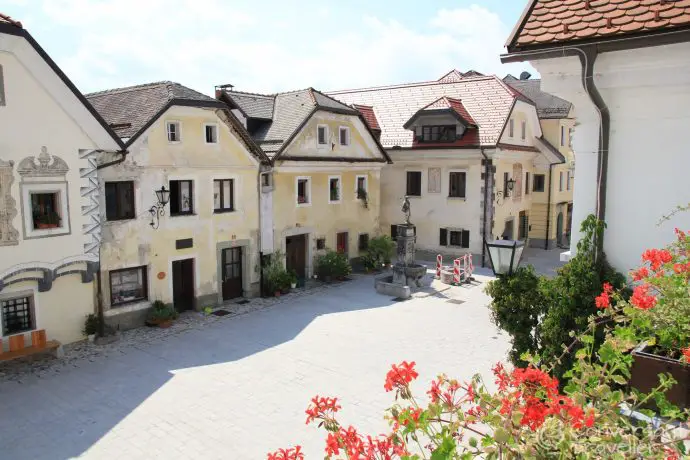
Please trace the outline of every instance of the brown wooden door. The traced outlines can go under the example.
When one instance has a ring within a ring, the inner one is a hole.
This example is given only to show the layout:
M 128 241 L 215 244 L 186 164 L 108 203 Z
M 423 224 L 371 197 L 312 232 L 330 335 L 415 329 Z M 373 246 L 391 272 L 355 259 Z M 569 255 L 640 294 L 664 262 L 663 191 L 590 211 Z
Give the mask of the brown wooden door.
M 194 259 L 184 259 L 186 260 L 173 261 L 172 267 L 173 275 L 173 304 L 177 311 L 182 311 L 194 309 L 195 305 L 195 290 L 194 267 Z
M 227 300 L 243 296 L 242 273 L 242 250 L 240 247 L 232 248 L 223 249 L 222 254 L 222 290 L 223 300 Z
M 289 270 L 294 270 L 297 274 L 298 278 L 306 278 L 306 245 L 307 237 L 306 233 L 301 235 L 292 236 L 286 238 L 286 268 Z
M 337 234 L 337 239 L 336 246 L 337 252 L 344 254 L 349 254 L 349 249 L 348 244 L 349 240 L 348 236 L 348 232 L 342 232 Z

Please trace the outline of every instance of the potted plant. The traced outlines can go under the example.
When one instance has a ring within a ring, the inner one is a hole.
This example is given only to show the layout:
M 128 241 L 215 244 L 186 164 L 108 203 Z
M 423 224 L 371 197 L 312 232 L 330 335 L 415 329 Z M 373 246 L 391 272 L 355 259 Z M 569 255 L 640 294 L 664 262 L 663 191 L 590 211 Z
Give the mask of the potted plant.
M 89 342 L 94 342 L 99 329 L 99 321 L 98 317 L 94 314 L 90 314 L 86 316 L 84 327 L 82 331 L 83 335 L 87 337 Z
M 61 219 L 59 215 L 54 211 L 50 211 L 47 213 L 35 213 L 34 218 L 38 229 L 44 229 L 55 228 L 59 227 Z
M 334 279 L 343 280 L 351 273 L 351 267 L 347 255 L 336 251 L 328 250 L 327 252 L 316 259 L 316 268 L 318 277 L 326 282 L 330 282 Z
M 363 207 L 368 210 L 368 195 L 367 191 L 363 188 L 358 188 L 357 193 L 357 198 L 362 201 Z
M 292 278 L 289 272 L 285 270 L 284 269 L 281 273 L 280 278 L 280 287 L 282 294 L 288 294 L 290 291 Z
M 290 282 L 290 287 L 291 289 L 295 289 L 297 286 L 297 280 L 298 282 L 297 274 L 294 270 L 290 270 L 289 272 Z
M 150 327 L 154 327 L 167 328 L 171 326 L 173 322 L 179 315 L 175 309 L 171 306 L 166 305 L 165 303 L 157 299 L 153 304 L 146 321 L 146 325 Z

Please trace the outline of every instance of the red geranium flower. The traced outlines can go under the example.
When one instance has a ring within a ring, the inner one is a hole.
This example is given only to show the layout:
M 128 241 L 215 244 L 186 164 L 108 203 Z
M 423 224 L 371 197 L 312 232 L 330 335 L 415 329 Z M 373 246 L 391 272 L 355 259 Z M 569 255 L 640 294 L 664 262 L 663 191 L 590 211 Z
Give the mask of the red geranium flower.
M 632 277 L 634 281 L 640 281 L 645 278 L 649 277 L 649 271 L 646 267 L 642 267 L 637 270 L 632 272 Z
M 301 451 L 301 446 L 298 445 L 293 448 L 285 449 L 280 449 L 273 453 L 269 453 L 266 460 L 304 460 L 304 455 Z
M 418 377 L 418 373 L 414 370 L 415 362 L 408 363 L 406 360 L 397 365 L 392 365 L 391 369 L 386 376 L 386 381 L 383 388 L 388 392 L 392 391 L 394 388 L 401 389 L 406 388 L 410 382 Z
M 600 295 L 595 298 L 595 303 L 597 308 L 606 308 L 610 307 L 610 298 L 607 292 L 602 292 Z
M 305 412 L 308 416 L 306 422 L 308 424 L 315 419 L 332 419 L 335 412 L 336 412 L 342 407 L 337 404 L 337 398 L 333 398 L 314 396 L 311 401 L 312 402 Z
M 686 238 L 686 236 L 685 232 L 684 232 L 678 228 L 675 228 L 674 230 L 678 238 L 679 243 L 680 242 L 684 242 Z
M 642 257 L 643 261 L 650 262 L 652 270 L 656 271 L 665 263 L 670 262 L 673 258 L 670 252 L 664 249 L 660 250 L 656 249 L 648 249 L 643 253 Z
M 655 296 L 648 294 L 651 287 L 649 284 L 645 283 L 646 284 L 639 285 L 634 288 L 633 294 L 631 299 L 631 303 L 636 307 L 640 309 L 647 310 L 652 308 L 657 304 L 657 299 Z
M 686 361 L 686 362 L 690 362 L 690 346 L 683 349 L 682 348 L 682 353 Z

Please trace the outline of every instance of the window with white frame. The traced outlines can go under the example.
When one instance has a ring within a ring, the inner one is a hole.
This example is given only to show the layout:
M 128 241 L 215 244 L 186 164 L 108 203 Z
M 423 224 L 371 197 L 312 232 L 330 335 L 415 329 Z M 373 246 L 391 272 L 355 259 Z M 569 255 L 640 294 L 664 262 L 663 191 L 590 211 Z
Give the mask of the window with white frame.
M 328 127 L 325 125 L 318 125 L 317 128 L 317 141 L 318 145 L 327 145 L 328 141 Z
M 356 177 L 355 190 L 357 199 L 366 199 L 368 195 L 368 179 L 366 175 L 357 175 Z
M 33 301 L 33 296 L 28 294 L 0 300 L 2 331 L 2 335 L 5 336 L 27 332 L 36 329 L 34 308 Z
M 509 121 L 509 137 L 514 137 L 514 120 L 511 118 Z
M 339 141 L 341 146 L 346 146 L 350 145 L 350 128 L 348 127 L 340 127 L 339 130 Z
M 448 228 L 440 228 L 439 233 L 439 246 L 453 246 L 463 248 L 469 248 L 470 240 L 470 234 L 469 230 L 462 229 Z
M 454 198 L 466 198 L 466 172 L 462 171 L 453 171 L 449 173 L 449 197 Z
M 564 173 L 562 170 L 559 174 L 559 191 L 563 191 L 564 189 Z
M 172 180 L 169 182 L 170 196 L 170 216 L 181 215 L 186 215 L 193 214 L 194 210 L 193 184 L 193 180 Z
M 567 176 L 566 180 L 567 190 L 570 190 L 571 188 L 571 172 L 569 171 L 567 171 Z
M 218 124 L 204 124 L 204 128 L 205 144 L 218 144 Z
M 214 197 L 214 213 L 220 213 L 235 211 L 234 202 L 235 204 L 234 191 L 234 179 L 218 179 L 213 181 L 214 191 L 213 189 Z
M 303 205 L 301 206 L 307 205 L 311 203 L 311 177 L 298 177 L 296 184 L 296 192 L 297 204 L 298 206 Z
M 111 304 L 113 307 L 134 302 L 143 301 L 147 300 L 148 296 L 147 279 L 147 270 L 146 266 L 110 271 L 110 282 Z
M 573 128 L 569 128 L 568 133 L 568 145 L 572 150 L 572 143 L 574 130 Z
M 329 176 L 329 203 L 339 203 L 341 200 L 341 180 L 340 176 Z
M 521 139 L 524 140 L 526 139 L 526 121 L 521 121 Z
M 174 143 L 175 142 L 180 142 L 181 138 L 180 131 L 180 123 L 177 121 L 167 121 L 166 124 L 167 136 L 168 142 Z
M 58 183 L 24 183 L 20 184 L 23 202 L 23 214 L 25 238 L 66 235 L 70 233 L 70 228 L 68 208 L 67 182 Z
M 62 215 L 62 208 L 60 203 L 61 195 L 58 191 L 47 191 L 43 192 L 30 192 L 32 216 L 32 230 L 58 228 L 62 227 L 63 216 Z

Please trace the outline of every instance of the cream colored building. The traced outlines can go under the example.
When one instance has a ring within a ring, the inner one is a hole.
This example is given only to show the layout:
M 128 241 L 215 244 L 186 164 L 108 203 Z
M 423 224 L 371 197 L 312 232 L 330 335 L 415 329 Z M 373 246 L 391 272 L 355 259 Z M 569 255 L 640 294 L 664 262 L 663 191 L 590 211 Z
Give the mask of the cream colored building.
M 100 239 L 96 156 L 99 150 L 116 152 L 123 149 L 119 139 L 52 60 L 19 23 L 0 15 L 0 337 L 6 352 L 9 336 L 25 335 L 25 346 L 31 345 L 29 332 L 44 329 L 48 339 L 68 343 L 81 339 L 86 316 L 94 311 L 95 279 L 98 267 L 98 248 Z
M 546 162 L 538 162 L 531 185 L 524 191 L 532 194 L 532 206 L 529 212 L 529 246 L 547 249 L 558 247 L 568 248 L 570 241 L 573 201 L 575 159 L 572 147 L 572 141 L 575 125 L 574 109 L 571 103 L 541 90 L 541 81 L 537 79 L 530 79 L 528 74 L 523 74 L 521 80 L 509 75 L 504 78 L 504 82 L 534 102 L 536 106 L 544 138 L 548 143 L 548 147 L 556 150 L 564 158 L 564 162 L 553 164 Z
M 110 325 L 126 328 L 142 324 L 152 302 L 157 300 L 173 305 L 179 311 L 217 305 L 230 300 L 258 294 L 260 278 L 260 242 L 259 233 L 260 193 L 258 187 L 261 168 L 268 160 L 225 104 L 176 83 L 160 82 L 132 87 L 109 90 L 88 95 L 88 99 L 126 142 L 127 154 L 123 160 L 103 157 L 101 163 L 112 163 L 101 170 L 100 183 L 104 221 L 101 255 L 105 317 Z M 156 192 L 164 186 L 170 193 L 169 201 L 160 215 L 150 210 L 158 204 Z
M 265 95 L 218 89 L 217 98 L 227 102 L 265 153 L 271 158 L 272 176 L 267 175 L 262 185 L 273 191 L 264 197 L 262 221 L 262 236 L 265 253 L 280 251 L 285 255 L 287 268 L 296 270 L 299 279 L 314 275 L 314 258 L 329 248 L 346 253 L 352 260 L 362 255 L 370 238 L 381 234 L 379 219 L 381 207 L 380 189 L 381 169 L 390 160 L 360 112 L 313 89 L 309 89 L 273 95 Z
M 365 106 L 381 130 L 381 141 L 394 163 L 382 171 L 382 200 L 381 225 L 394 234 L 395 226 L 403 220 L 399 207 L 406 195 L 410 197 L 413 223 L 417 228 L 417 245 L 420 259 L 433 260 L 438 253 L 452 257 L 468 253 L 476 255 L 475 264 L 479 264 L 484 251 L 483 241 L 498 238 L 527 239 L 533 194 L 524 192 L 525 183 L 544 164 L 556 164 L 565 161 L 543 136 L 535 104 L 494 76 L 485 76 L 473 71 L 465 73 L 454 70 L 437 80 L 363 89 L 336 91 L 328 94 L 345 103 Z

